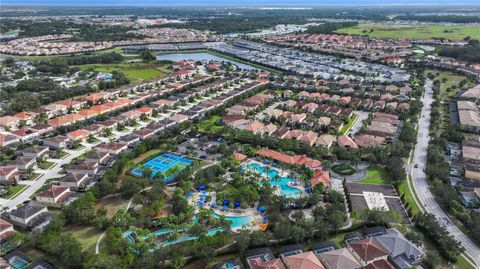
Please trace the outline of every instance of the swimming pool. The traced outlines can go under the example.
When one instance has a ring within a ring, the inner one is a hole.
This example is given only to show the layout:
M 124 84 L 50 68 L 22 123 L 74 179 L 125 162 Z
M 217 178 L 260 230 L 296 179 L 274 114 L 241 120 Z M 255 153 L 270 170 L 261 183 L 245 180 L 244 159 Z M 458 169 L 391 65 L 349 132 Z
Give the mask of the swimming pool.
M 9 264 L 16 269 L 21 269 L 25 268 L 28 264 L 29 263 L 23 260 L 24 259 L 16 258 L 16 259 L 14 258 L 13 260 L 9 261 Z
M 244 226 L 251 226 L 254 219 L 253 216 L 249 215 L 244 215 L 240 216 L 225 216 L 225 219 L 231 222 L 232 223 L 231 226 L 232 229 L 239 229 L 243 227 Z M 214 217 L 216 218 L 220 218 L 221 216 L 220 214 L 214 213 Z
M 192 164 L 192 160 L 176 155 L 169 153 L 163 153 L 145 163 L 139 167 L 132 170 L 132 174 L 139 176 L 143 176 L 141 169 L 141 167 L 145 167 L 150 168 L 153 172 L 151 176 L 154 177 L 157 173 L 161 173 L 165 175 L 165 172 L 172 167 L 179 166 L 179 171 Z M 167 183 L 172 181 L 176 176 L 172 176 L 170 177 L 165 177 L 164 180 Z
M 277 179 L 276 176 L 280 173 L 275 169 L 268 169 L 264 166 L 257 163 L 250 163 L 248 166 L 250 170 L 258 173 L 267 176 L 269 180 L 268 181 L 272 186 L 276 187 L 280 187 L 280 191 L 281 195 L 289 197 L 297 197 L 301 195 L 302 191 L 296 188 L 292 187 L 287 184 L 290 182 L 295 182 L 296 180 L 292 178 L 288 177 L 283 177 L 279 176 Z

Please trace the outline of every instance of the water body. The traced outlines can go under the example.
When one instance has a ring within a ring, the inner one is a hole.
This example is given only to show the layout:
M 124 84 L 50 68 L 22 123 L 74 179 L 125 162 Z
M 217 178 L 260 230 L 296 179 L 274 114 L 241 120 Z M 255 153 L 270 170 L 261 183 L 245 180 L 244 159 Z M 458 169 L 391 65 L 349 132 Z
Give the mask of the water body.
M 160 61 L 164 60 L 178 62 L 178 61 L 187 60 L 204 61 L 209 61 L 214 60 L 212 61 L 227 62 L 231 63 L 241 68 L 247 70 L 262 70 L 253 66 L 228 59 L 215 55 L 208 53 L 202 52 L 200 53 L 183 53 L 163 54 L 157 55 L 156 60 Z

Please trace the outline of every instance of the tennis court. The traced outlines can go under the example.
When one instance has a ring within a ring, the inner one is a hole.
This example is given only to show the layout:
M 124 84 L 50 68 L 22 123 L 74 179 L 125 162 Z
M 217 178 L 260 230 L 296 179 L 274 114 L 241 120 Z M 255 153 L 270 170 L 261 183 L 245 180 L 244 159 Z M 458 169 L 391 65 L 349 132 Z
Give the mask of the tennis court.
M 153 172 L 152 177 L 159 173 L 165 174 L 166 171 L 173 167 L 179 167 L 178 171 L 180 171 L 191 164 L 192 160 L 173 154 L 168 153 L 164 153 L 159 155 L 140 166 L 132 170 L 132 174 L 139 176 L 143 176 L 141 169 L 141 167 L 145 167 L 150 168 Z M 166 176 L 164 179 L 165 182 L 169 182 L 173 180 L 174 176 L 167 178 Z

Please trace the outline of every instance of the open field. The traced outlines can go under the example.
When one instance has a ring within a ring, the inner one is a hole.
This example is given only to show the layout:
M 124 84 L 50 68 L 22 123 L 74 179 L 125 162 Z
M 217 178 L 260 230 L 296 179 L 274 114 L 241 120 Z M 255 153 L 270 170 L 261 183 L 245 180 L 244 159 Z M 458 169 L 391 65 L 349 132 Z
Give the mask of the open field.
M 126 208 L 129 200 L 128 199 L 124 199 L 121 195 L 109 195 L 98 200 L 96 204 L 96 209 L 103 207 L 107 209 L 107 215 L 108 217 L 112 217 L 115 213 L 117 210 Z
M 385 169 L 385 168 L 378 166 L 371 166 L 366 169 L 367 173 L 367 176 L 358 182 L 360 183 L 371 184 L 389 184 L 390 182 L 390 178 L 387 173 Z
M 451 26 L 429 25 L 420 25 L 416 26 L 410 25 L 398 25 L 376 24 L 360 24 L 353 27 L 340 29 L 335 32 L 356 35 L 368 35 L 369 37 L 388 38 L 403 38 L 420 39 L 441 38 L 445 38 L 453 40 L 463 40 L 464 36 L 469 36 L 473 39 L 480 39 L 480 27 L 476 26 Z
M 97 240 L 101 234 L 102 232 L 101 230 L 93 226 L 85 226 L 81 226 L 67 227 L 65 231 L 71 233 L 74 237 L 78 239 L 84 251 L 88 251 L 92 253 L 94 253 L 95 249 L 95 245 Z
M 399 194 L 404 196 L 405 200 L 408 204 L 408 205 L 411 209 L 411 213 L 414 215 L 420 214 L 422 212 L 421 211 L 418 204 L 416 202 L 414 198 L 415 193 L 410 192 L 406 181 L 405 181 L 400 185 L 399 190 Z M 408 179 L 406 180 L 411 180 L 409 179 Z
M 87 70 L 100 72 L 104 72 L 108 73 L 114 71 L 118 71 L 124 73 L 133 83 L 156 78 L 164 77 L 168 72 L 166 69 L 168 65 L 157 63 L 129 63 L 107 64 L 100 64 L 82 65 L 81 68 L 83 70 Z

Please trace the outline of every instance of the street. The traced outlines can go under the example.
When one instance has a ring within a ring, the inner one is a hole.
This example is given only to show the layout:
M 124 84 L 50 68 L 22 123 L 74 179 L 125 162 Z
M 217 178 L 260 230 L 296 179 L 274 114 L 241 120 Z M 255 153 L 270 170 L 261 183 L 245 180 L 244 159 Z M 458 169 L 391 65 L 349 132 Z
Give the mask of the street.
M 417 143 L 414 152 L 413 160 L 410 169 L 414 188 L 421 203 L 427 212 L 436 216 L 440 223 L 445 224 L 448 231 L 454 236 L 456 240 L 460 241 L 465 248 L 465 253 L 473 259 L 477 265 L 477 268 L 480 268 L 480 249 L 451 221 L 435 200 L 429 188 L 424 170 L 426 169 L 428 144 L 430 139 L 429 132 L 431 108 L 433 100 L 432 80 L 428 79 L 426 83 L 425 94 L 422 100 L 423 104 L 421 115 L 419 119 L 419 124 L 417 138 Z M 414 169 L 414 165 L 418 165 L 418 167 Z

